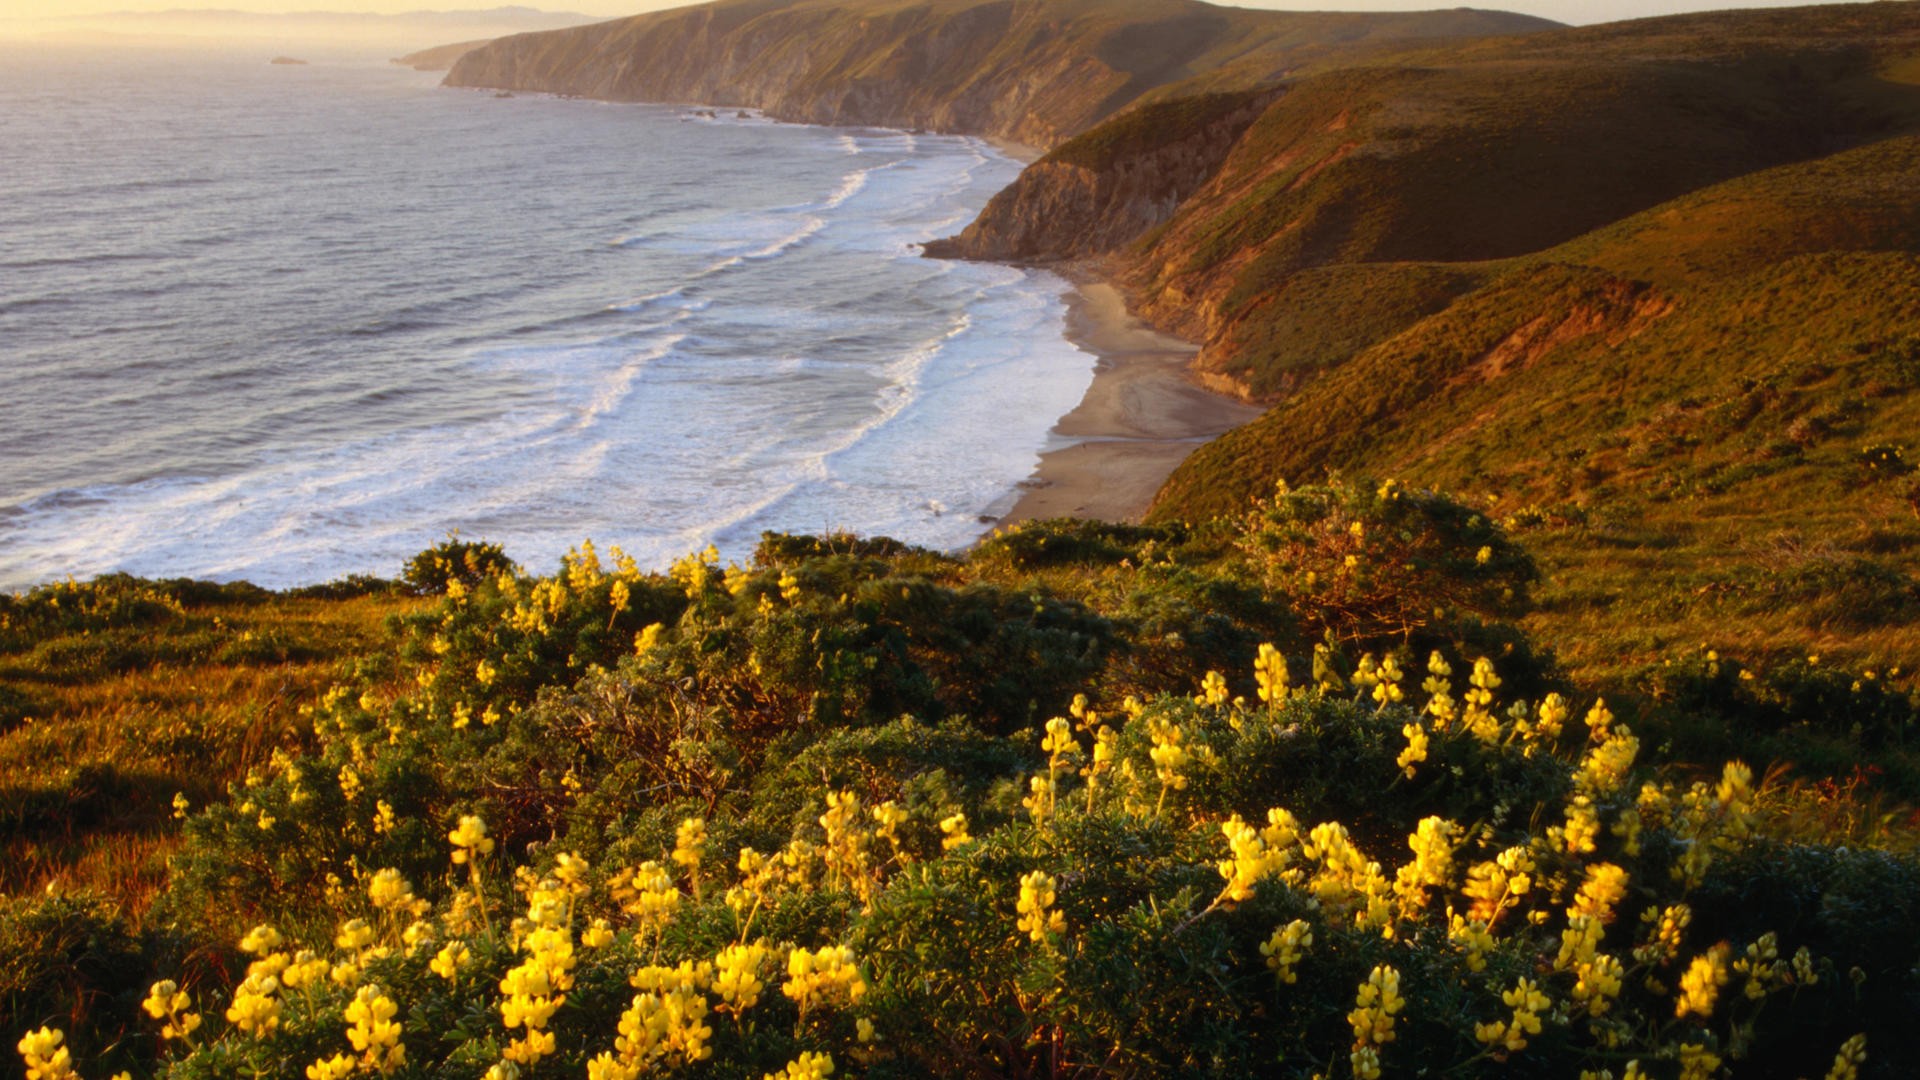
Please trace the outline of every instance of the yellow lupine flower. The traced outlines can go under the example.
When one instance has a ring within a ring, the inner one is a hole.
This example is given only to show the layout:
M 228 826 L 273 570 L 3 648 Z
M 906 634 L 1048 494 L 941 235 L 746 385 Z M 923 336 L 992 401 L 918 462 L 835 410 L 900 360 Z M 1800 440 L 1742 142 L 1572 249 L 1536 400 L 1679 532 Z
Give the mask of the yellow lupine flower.
M 1289 694 L 1288 675 L 1285 657 L 1270 643 L 1263 643 L 1258 648 L 1254 667 L 1259 699 L 1270 706 L 1281 704 Z
M 1402 732 L 1407 741 L 1407 745 L 1396 759 L 1396 763 L 1402 770 L 1404 775 L 1411 780 L 1416 774 L 1416 765 L 1427 760 L 1429 749 L 1429 736 L 1418 720 L 1403 725 Z
M 1356 996 L 1356 1006 L 1347 1018 L 1354 1032 L 1356 1048 L 1380 1045 L 1394 1040 L 1394 1016 L 1404 1008 L 1404 1001 L 1399 992 L 1399 973 L 1394 967 L 1376 964 L 1365 983 L 1359 986 Z
M 305 1074 L 308 1080 L 344 1080 L 358 1069 L 358 1061 L 346 1055 L 337 1053 L 328 1058 L 318 1059 L 306 1067 Z
M 1277 980 L 1290 985 L 1296 982 L 1298 977 L 1294 969 L 1305 950 L 1314 943 L 1310 925 L 1303 920 L 1295 919 L 1283 927 L 1277 928 L 1269 940 L 1259 947 L 1268 967 L 1275 972 Z
M 192 1003 L 191 995 L 177 986 L 171 979 L 153 983 L 146 999 L 141 1004 L 152 1019 L 165 1021 L 162 1030 L 163 1040 L 188 1039 L 202 1024 L 201 1015 L 191 1011 Z
M 788 960 L 788 977 L 782 988 L 783 994 L 799 1003 L 802 1016 L 814 1005 L 829 1003 L 855 1004 L 864 997 L 869 986 L 860 971 L 852 949 L 846 946 L 825 946 L 812 952 L 802 948 L 791 949 Z
M 1866 1035 L 1861 1033 L 1848 1038 L 1842 1045 L 1825 1080 L 1857 1080 L 1859 1066 L 1865 1063 L 1867 1055 L 1866 1050 Z
M 1719 1056 L 1709 1051 L 1705 1045 L 1688 1043 L 1681 1046 L 1679 1056 L 1681 1065 L 1680 1080 L 1708 1080 L 1718 1074 L 1722 1061 Z
M 1184 790 L 1188 782 L 1182 771 L 1192 758 L 1182 745 L 1183 733 L 1179 725 L 1159 718 L 1148 718 L 1148 733 L 1153 745 L 1149 753 L 1162 789 L 1161 796 L 1162 803 L 1168 790 Z
M 467 863 L 473 857 L 490 855 L 494 849 L 494 841 L 488 836 L 484 821 L 478 815 L 465 815 L 460 818 L 457 827 L 447 835 L 453 847 L 452 860 L 456 865 Z
M 336 946 L 344 950 L 355 951 L 369 947 L 375 940 L 374 929 L 363 920 L 356 918 L 342 923 L 335 939 Z
M 239 945 L 241 951 L 257 956 L 264 956 L 278 949 L 283 944 L 283 939 L 279 932 L 272 925 L 262 924 L 255 927 L 244 936 Z
M 649 625 L 636 635 L 634 650 L 636 655 L 643 657 L 657 648 L 665 629 L 661 623 L 656 622 Z
M 1408 845 L 1415 857 L 1397 871 L 1395 889 L 1403 902 L 1415 909 L 1425 904 L 1425 891 L 1430 888 L 1446 888 L 1452 881 L 1454 848 L 1459 843 L 1462 830 L 1459 825 L 1438 816 L 1429 816 L 1419 822 L 1415 832 L 1408 837 Z
M 280 988 L 278 980 L 271 977 L 262 978 L 250 976 L 236 988 L 232 1002 L 225 1014 L 227 1020 L 243 1033 L 264 1039 L 280 1027 L 281 1003 L 277 995 Z
M 581 936 L 581 944 L 588 948 L 603 948 L 613 943 L 616 939 L 616 935 L 610 923 L 605 918 L 595 918 Z
M 950 850 L 968 842 L 972 839 L 968 833 L 968 823 L 965 813 L 956 813 L 940 821 L 939 826 L 943 834 L 942 846 L 944 850 Z
M 821 1080 L 832 1075 L 834 1071 L 834 1064 L 830 1055 L 823 1052 L 801 1052 L 797 1058 L 786 1065 L 780 1072 L 763 1074 L 763 1080 Z
M 758 944 L 737 944 L 723 948 L 714 961 L 713 989 L 723 1002 L 737 1012 L 753 1007 L 758 1001 L 765 984 L 758 976 L 767 954 L 766 946 Z
M 1569 913 L 1589 916 L 1601 923 L 1612 921 L 1615 906 L 1625 897 L 1629 879 L 1627 871 L 1611 863 L 1599 863 L 1589 867 Z
M 1055 880 L 1043 871 L 1036 870 L 1022 877 L 1016 907 L 1019 914 L 1017 929 L 1028 934 L 1035 943 L 1043 942 L 1048 934 L 1056 934 L 1065 932 L 1064 914 L 1053 908 L 1056 899 Z
M 451 981 L 457 978 L 459 972 L 471 962 L 472 956 L 470 949 L 464 943 L 456 941 L 443 946 L 429 964 L 430 971 L 442 978 Z
M 384 911 L 394 911 L 411 906 L 415 902 L 410 883 L 395 869 L 388 868 L 376 871 L 368 887 L 368 894 L 375 907 Z
M 1485 969 L 1485 954 L 1494 947 L 1496 941 L 1484 922 L 1469 920 L 1449 910 L 1448 940 L 1463 951 L 1469 971 L 1478 972 Z
M 1675 1005 L 1675 1017 L 1694 1015 L 1706 1020 L 1711 1017 L 1717 1002 L 1720 987 L 1729 980 L 1726 958 L 1730 948 L 1724 941 L 1694 958 L 1682 976 L 1680 986 L 1681 994 Z
M 393 1018 L 398 1014 L 398 1004 L 378 986 L 368 985 L 358 988 L 354 1000 L 347 1005 L 343 1016 L 348 1025 L 347 1034 L 352 1047 L 362 1054 L 361 1062 L 368 1068 L 385 1074 L 405 1063 L 405 1046 L 400 1043 L 402 1024 Z
M 63 1045 L 64 1032 L 44 1026 L 25 1034 L 16 1045 L 16 1049 L 23 1058 L 27 1080 L 68 1080 L 75 1077 L 68 1047 Z
M 1576 982 L 1570 995 L 1574 1001 L 1585 1006 L 1589 1015 L 1597 1017 L 1605 1015 L 1621 991 L 1624 978 L 1624 967 L 1618 959 L 1606 954 L 1595 954 L 1591 960 L 1575 968 Z
M 1382 661 L 1377 670 L 1372 696 L 1377 706 L 1381 707 L 1402 702 L 1405 696 L 1400 684 L 1403 675 L 1393 655 L 1388 655 Z
M 1203 678 L 1200 693 L 1193 699 L 1196 704 L 1217 706 L 1225 703 L 1229 695 L 1228 688 L 1223 676 L 1218 671 L 1208 670 Z

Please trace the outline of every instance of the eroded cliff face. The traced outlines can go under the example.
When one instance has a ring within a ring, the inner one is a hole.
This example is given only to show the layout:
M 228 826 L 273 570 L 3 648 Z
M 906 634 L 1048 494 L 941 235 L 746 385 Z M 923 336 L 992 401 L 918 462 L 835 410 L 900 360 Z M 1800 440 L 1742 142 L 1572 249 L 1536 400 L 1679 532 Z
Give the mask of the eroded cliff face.
M 1178 207 L 1216 173 L 1239 138 L 1280 90 L 1273 88 L 1140 107 L 1120 130 L 1070 141 L 1026 169 L 1009 187 L 999 192 L 961 235 L 926 245 L 930 256 L 1034 263 L 1079 259 L 1113 252 L 1172 218 Z M 1129 138 L 1135 131 L 1151 137 Z
M 1235 88 L 1255 85 L 1337 52 L 1372 49 L 1383 42 L 1510 33 L 1554 24 L 1504 13 L 1460 11 L 1388 14 L 1270 12 L 1218 7 L 1190 0 L 723 0 L 590 26 L 504 38 L 462 56 L 445 81 L 451 86 L 568 94 L 604 100 L 674 102 L 757 108 L 779 119 L 827 124 L 876 125 L 995 136 L 1047 149 L 1093 126 L 1158 88 L 1204 76 Z

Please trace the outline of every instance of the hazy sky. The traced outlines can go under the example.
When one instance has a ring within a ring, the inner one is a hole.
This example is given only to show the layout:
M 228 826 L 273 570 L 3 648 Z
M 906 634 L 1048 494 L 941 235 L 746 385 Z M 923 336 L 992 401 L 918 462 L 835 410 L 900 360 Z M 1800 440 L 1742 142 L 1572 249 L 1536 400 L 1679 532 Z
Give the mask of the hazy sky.
M 1797 6 L 1806 0 L 1748 0 L 1739 3 L 1720 0 L 1470 0 L 1467 4 L 1442 0 L 1424 3 L 1419 0 L 1244 0 L 1236 6 L 1305 10 L 1399 10 L 1468 6 L 1524 12 L 1571 23 L 1589 23 L 1667 13 L 1735 7 Z M 180 8 L 213 8 L 261 12 L 314 11 L 368 12 L 389 14 L 428 9 L 486 9 L 501 6 L 506 0 L 279 0 L 0 0 L 0 18 L 38 18 L 129 11 L 153 11 Z M 609 17 L 683 5 L 684 0 L 539 0 L 525 5 L 551 11 L 570 11 Z

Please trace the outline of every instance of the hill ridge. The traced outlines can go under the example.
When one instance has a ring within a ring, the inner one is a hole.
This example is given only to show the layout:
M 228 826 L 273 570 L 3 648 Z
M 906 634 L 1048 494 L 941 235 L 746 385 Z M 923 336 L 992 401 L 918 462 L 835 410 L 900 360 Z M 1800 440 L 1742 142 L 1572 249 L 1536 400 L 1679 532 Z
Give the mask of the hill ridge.
M 1415 41 L 1535 30 L 1559 25 L 1527 16 L 1467 9 L 1399 14 L 1273 12 L 1219 7 L 1192 0 L 1051 0 L 1043 5 L 1026 0 L 721 0 L 589 26 L 509 37 L 468 53 L 449 71 L 448 86 L 567 94 L 606 100 L 676 102 L 758 108 L 779 119 L 828 124 L 888 126 L 1003 138 L 1049 148 L 1163 88 L 1202 77 L 1241 88 L 1313 64 Z

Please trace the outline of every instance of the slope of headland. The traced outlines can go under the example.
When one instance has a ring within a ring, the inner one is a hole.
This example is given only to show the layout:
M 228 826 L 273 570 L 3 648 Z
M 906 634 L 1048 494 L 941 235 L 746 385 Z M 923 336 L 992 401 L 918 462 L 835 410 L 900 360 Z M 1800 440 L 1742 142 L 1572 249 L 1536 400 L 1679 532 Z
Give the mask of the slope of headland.
M 1518 33 L 1557 25 L 1533 17 L 1469 10 L 1390 14 L 1284 13 L 1220 7 L 1188 0 L 721 0 L 594 25 L 505 38 L 462 56 L 446 78 L 449 86 L 568 94 L 614 101 L 690 102 L 761 109 L 778 119 L 829 124 L 866 124 L 994 136 L 1047 149 L 1161 88 L 1202 77 L 1249 85 L 1411 41 Z

